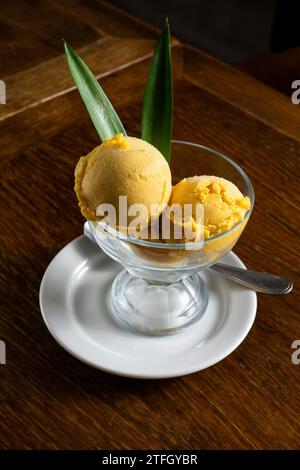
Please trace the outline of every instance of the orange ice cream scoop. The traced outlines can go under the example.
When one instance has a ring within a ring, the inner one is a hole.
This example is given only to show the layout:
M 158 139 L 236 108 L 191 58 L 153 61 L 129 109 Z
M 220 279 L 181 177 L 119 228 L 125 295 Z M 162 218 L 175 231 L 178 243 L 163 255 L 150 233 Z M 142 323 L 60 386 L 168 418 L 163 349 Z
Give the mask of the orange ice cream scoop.
M 192 204 L 192 220 L 190 221 L 194 227 L 196 235 L 196 239 L 203 235 L 205 240 L 230 229 L 242 220 L 251 205 L 250 198 L 242 194 L 235 184 L 223 178 L 212 176 L 203 175 L 186 178 L 173 187 L 169 205 L 176 204 L 182 205 L 187 204 Z M 196 213 L 196 204 L 203 204 L 203 216 L 201 220 L 197 220 Z
M 158 217 L 166 206 L 170 197 L 172 187 L 171 182 L 171 175 L 169 165 L 163 156 L 155 147 L 143 140 L 132 137 L 125 137 L 121 134 L 117 134 L 113 138 L 103 142 L 86 156 L 80 158 L 75 171 L 75 189 L 82 214 L 88 219 L 94 221 L 101 220 L 102 216 L 97 215 L 97 208 L 102 204 L 110 204 L 115 207 L 118 227 L 119 213 L 119 196 L 127 196 L 127 208 L 134 204 L 143 205 L 147 210 L 147 216 L 143 222 L 147 223 L 151 216 Z M 132 219 L 129 215 L 128 222 Z

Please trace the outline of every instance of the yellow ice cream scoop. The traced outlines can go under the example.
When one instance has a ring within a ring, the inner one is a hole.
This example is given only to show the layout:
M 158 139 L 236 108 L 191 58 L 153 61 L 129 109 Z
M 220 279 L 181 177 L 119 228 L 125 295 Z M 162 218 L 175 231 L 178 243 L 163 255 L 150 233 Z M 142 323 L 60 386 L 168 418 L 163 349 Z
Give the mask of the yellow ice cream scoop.
M 118 227 L 119 215 L 119 196 L 127 196 L 127 207 L 136 204 L 143 205 L 147 210 L 147 218 L 143 222 L 147 223 L 151 216 L 158 217 L 168 203 L 172 189 L 170 168 L 164 157 L 155 147 L 143 140 L 132 137 L 125 137 L 121 134 L 117 134 L 113 138 L 103 142 L 86 156 L 80 158 L 75 171 L 75 189 L 82 214 L 88 219 L 94 221 L 100 220 L 104 217 L 97 214 L 97 208 L 102 204 L 110 204 L 115 207 Z M 128 216 L 128 222 L 135 217 Z
M 203 175 L 186 178 L 173 187 L 169 205 L 178 204 L 183 207 L 186 204 L 192 204 L 192 214 L 191 218 L 188 222 L 194 227 L 195 237 L 196 240 L 203 236 L 208 239 L 230 229 L 244 218 L 245 214 L 251 205 L 249 197 L 242 194 L 235 184 L 223 178 L 212 176 Z M 198 203 L 203 205 L 203 212 L 200 219 L 197 217 L 196 208 Z M 172 223 L 182 223 L 182 221 L 175 220 L 172 216 Z

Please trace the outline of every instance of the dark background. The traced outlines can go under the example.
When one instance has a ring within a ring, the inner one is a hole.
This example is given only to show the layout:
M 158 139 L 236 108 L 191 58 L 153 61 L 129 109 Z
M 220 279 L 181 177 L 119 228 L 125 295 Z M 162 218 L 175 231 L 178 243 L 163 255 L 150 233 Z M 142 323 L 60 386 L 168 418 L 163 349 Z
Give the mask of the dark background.
M 287 0 L 175 0 L 110 0 L 110 2 L 160 28 L 165 18 L 168 17 L 171 25 L 173 34 L 183 41 L 188 42 L 230 63 L 235 64 L 253 60 L 267 55 L 272 52 L 277 52 L 300 44 L 300 27 L 299 22 L 300 2 Z

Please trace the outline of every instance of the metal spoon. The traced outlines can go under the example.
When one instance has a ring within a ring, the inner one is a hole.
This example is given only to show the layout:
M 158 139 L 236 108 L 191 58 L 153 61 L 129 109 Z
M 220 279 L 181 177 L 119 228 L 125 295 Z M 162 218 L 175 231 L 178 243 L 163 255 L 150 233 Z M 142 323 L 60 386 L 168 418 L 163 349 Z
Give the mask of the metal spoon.
M 288 294 L 293 288 L 293 283 L 286 278 L 263 272 L 252 271 L 247 269 L 239 268 L 220 263 L 217 263 L 209 267 L 223 276 L 243 286 L 262 293 L 275 294 Z M 96 244 L 96 242 L 87 222 L 84 223 L 84 235 Z
M 293 283 L 286 278 L 263 272 L 251 271 L 251 270 L 234 267 L 220 263 L 217 263 L 209 267 L 213 270 L 227 278 L 239 284 L 258 292 L 272 294 L 288 294 L 293 288 Z

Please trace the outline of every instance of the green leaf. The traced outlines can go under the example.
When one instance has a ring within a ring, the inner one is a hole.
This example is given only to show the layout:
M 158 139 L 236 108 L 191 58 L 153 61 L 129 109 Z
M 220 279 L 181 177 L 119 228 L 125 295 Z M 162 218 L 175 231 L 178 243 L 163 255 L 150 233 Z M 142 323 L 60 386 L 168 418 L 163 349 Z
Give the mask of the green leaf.
M 172 134 L 173 102 L 172 67 L 170 43 L 170 31 L 168 21 L 166 21 L 153 55 L 145 91 L 142 114 L 141 133 L 142 138 L 153 145 L 160 150 L 168 162 L 170 162 L 170 153 Z
M 65 42 L 64 43 L 65 51 L 70 71 L 81 96 L 84 102 L 91 119 L 102 141 L 113 137 L 115 134 L 120 133 L 126 134 L 125 130 L 120 120 L 108 98 L 88 67 L 75 51 Z

